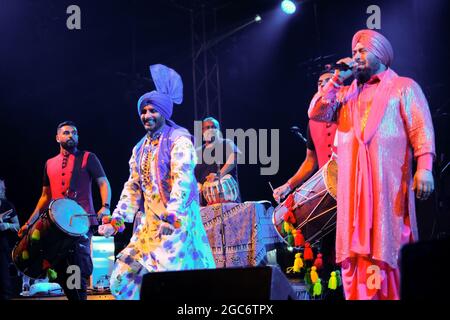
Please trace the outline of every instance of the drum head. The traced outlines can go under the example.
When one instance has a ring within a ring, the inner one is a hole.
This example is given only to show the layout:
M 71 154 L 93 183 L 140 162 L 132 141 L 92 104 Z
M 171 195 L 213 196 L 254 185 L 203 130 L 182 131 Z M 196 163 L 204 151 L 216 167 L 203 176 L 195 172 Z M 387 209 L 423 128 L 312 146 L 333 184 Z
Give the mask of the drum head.
M 224 192 L 224 196 L 226 201 L 232 202 L 236 201 L 236 200 L 238 196 L 238 188 L 236 180 L 230 174 L 226 174 L 221 180 L 223 186 Z
M 73 200 L 69 199 L 57 199 L 52 202 L 49 207 L 49 215 L 52 221 L 63 231 L 68 234 L 75 236 L 80 236 L 85 234 L 88 232 L 90 224 L 87 214 L 81 206 Z
M 293 228 L 301 231 L 305 241 L 309 242 L 312 244 L 335 229 L 336 219 L 336 203 L 337 181 L 337 164 L 335 160 L 330 160 L 302 185 L 295 190 L 291 197 L 288 205 L 286 199 L 274 209 L 272 221 L 278 234 L 285 243 L 290 245 L 287 236 L 293 234 L 289 231 Z M 290 210 L 293 214 L 295 222 L 285 223 L 286 215 Z M 292 241 L 296 240 L 291 238 Z
M 335 160 L 331 160 L 326 164 L 324 165 L 325 167 L 322 173 L 323 175 L 323 179 L 325 183 L 328 193 L 335 199 L 337 199 L 337 163 Z
M 220 186 L 222 190 L 219 189 L 219 180 L 215 180 L 211 182 L 207 181 L 203 184 L 203 195 L 208 205 L 220 203 L 233 202 L 237 200 L 238 194 L 238 188 L 237 183 L 231 175 L 228 174 L 220 179 Z

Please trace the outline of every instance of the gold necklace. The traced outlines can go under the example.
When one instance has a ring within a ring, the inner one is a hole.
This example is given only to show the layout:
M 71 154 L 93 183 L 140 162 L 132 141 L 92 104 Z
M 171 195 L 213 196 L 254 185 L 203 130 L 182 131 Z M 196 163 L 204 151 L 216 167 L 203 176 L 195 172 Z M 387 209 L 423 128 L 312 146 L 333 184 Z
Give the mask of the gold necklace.
M 361 135 L 365 134 L 364 133 L 365 128 L 367 124 L 368 117 L 372 106 L 372 104 L 375 94 L 373 94 L 373 95 L 369 101 L 367 106 L 361 119 Z M 360 98 L 362 90 L 363 89 L 361 89 L 358 95 L 358 111 L 360 114 L 361 110 L 361 103 Z

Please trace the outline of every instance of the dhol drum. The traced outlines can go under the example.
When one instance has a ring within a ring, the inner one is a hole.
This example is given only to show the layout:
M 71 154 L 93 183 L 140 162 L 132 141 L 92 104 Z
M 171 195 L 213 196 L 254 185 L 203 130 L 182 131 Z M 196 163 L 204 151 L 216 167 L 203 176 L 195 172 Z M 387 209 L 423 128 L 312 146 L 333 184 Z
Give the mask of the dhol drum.
M 337 164 L 335 160 L 331 159 L 318 171 L 308 180 L 294 191 L 290 196 L 274 209 L 272 220 L 278 234 L 286 244 L 292 244 L 293 240 L 289 241 L 288 236 L 294 236 L 300 230 L 305 242 L 313 244 L 335 229 L 336 223 L 336 198 L 337 176 Z M 292 230 L 297 230 L 293 234 Z
M 17 243 L 12 252 L 12 259 L 17 268 L 23 273 L 29 277 L 34 278 L 45 278 L 47 275 L 47 270 L 60 261 L 67 257 L 69 249 L 77 240 L 88 232 L 90 225 L 88 215 L 80 205 L 73 200 L 67 198 L 54 200 L 50 204 L 48 210 L 41 214 L 37 220 L 30 226 L 26 234 Z
M 203 184 L 202 191 L 204 197 L 208 205 L 219 203 L 233 202 L 237 200 L 239 194 L 237 182 L 231 175 L 228 174 L 220 179 L 220 186 L 222 190 L 219 190 L 219 180 L 215 180 L 211 182 L 207 181 Z

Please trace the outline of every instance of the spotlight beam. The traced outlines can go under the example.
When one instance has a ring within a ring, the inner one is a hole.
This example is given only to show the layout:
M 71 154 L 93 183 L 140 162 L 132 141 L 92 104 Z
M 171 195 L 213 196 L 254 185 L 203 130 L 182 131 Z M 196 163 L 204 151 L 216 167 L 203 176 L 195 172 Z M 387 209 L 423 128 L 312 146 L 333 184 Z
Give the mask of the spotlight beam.
M 206 43 L 206 45 L 202 46 L 199 50 L 197 54 L 197 56 L 201 54 L 202 51 L 207 50 L 213 47 L 225 39 L 237 32 L 241 30 L 254 23 L 260 23 L 262 19 L 260 15 L 257 15 L 256 17 L 246 23 L 231 30 L 226 33 L 211 40 Z

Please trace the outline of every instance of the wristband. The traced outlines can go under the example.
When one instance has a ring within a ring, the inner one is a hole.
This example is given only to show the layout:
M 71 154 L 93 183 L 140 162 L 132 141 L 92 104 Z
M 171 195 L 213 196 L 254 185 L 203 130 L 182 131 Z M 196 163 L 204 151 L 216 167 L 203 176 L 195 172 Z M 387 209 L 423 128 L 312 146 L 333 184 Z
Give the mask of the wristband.
M 119 232 L 120 233 L 124 231 L 125 229 L 124 219 L 121 217 L 116 217 L 112 218 L 111 216 L 104 216 L 102 219 L 102 224 L 111 224 L 115 230 L 115 234 Z

